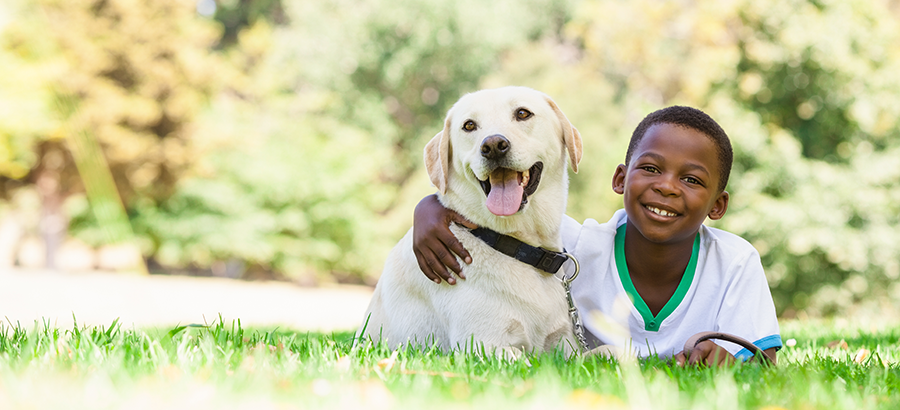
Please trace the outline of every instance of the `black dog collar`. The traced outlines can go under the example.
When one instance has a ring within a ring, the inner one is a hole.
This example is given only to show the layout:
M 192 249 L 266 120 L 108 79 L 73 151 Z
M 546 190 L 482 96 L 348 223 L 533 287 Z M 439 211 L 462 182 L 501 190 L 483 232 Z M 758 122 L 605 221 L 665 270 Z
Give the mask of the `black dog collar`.
M 555 252 L 539 247 L 535 247 L 527 244 L 511 236 L 505 235 L 483 227 L 480 227 L 470 231 L 472 234 L 480 239 L 493 248 L 506 255 L 551 274 L 555 274 L 568 258 L 564 252 Z

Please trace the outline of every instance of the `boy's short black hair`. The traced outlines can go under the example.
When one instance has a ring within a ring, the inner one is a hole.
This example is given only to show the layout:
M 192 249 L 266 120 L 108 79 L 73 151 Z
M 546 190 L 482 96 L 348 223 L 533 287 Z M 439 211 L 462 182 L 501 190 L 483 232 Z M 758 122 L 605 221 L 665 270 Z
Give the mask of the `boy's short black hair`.
M 720 192 L 724 190 L 728 181 L 733 161 L 733 153 L 729 138 L 723 129 L 708 115 L 699 109 L 683 106 L 671 106 L 651 113 L 642 120 L 633 132 L 626 154 L 625 165 L 628 166 L 634 151 L 648 129 L 652 126 L 658 124 L 672 124 L 694 129 L 706 135 L 714 142 L 719 160 L 720 179 L 718 188 Z

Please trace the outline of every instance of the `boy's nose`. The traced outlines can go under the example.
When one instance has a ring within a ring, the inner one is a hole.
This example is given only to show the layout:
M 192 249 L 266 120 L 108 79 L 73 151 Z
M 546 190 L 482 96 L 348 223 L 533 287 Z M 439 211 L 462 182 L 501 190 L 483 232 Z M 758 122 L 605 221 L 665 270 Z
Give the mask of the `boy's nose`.
M 679 194 L 678 193 L 677 183 L 678 177 L 662 175 L 656 182 L 653 187 L 653 190 L 665 196 L 670 196 Z

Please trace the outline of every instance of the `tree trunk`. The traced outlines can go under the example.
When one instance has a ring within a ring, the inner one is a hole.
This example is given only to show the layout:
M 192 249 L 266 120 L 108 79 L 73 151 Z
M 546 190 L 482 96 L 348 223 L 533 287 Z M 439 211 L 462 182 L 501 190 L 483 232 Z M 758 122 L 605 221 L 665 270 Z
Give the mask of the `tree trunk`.
M 65 239 L 67 224 L 66 217 L 62 208 L 64 197 L 62 190 L 60 169 L 63 164 L 62 154 L 58 151 L 53 150 L 45 153 L 42 163 L 37 170 L 36 185 L 41 201 L 41 209 L 39 225 L 39 232 L 45 246 L 45 268 L 54 269 L 58 268 L 57 261 L 58 252 Z

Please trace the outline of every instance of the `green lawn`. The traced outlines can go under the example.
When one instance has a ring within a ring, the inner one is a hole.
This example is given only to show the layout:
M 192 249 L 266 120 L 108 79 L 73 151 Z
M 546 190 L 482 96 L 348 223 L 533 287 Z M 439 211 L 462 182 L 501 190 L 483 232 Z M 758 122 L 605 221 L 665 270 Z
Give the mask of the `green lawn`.
M 608 408 L 713 409 L 832 409 L 900 408 L 900 368 L 898 364 L 900 327 L 868 329 L 828 322 L 782 322 L 782 338 L 796 340 L 796 345 L 782 349 L 776 369 L 751 364 L 722 369 L 674 367 L 656 360 L 621 365 L 601 358 L 564 360 L 560 355 L 547 354 L 531 357 L 529 364 L 460 353 L 443 354 L 433 351 L 397 351 L 371 346 L 351 351 L 352 333 L 317 334 L 275 330 L 246 330 L 238 323 L 145 330 L 124 329 L 119 326 L 58 329 L 45 325 L 28 326 L 0 324 L 0 409 L 157 409 L 184 408 L 197 409 L 426 408 L 430 410 L 444 408 Z

